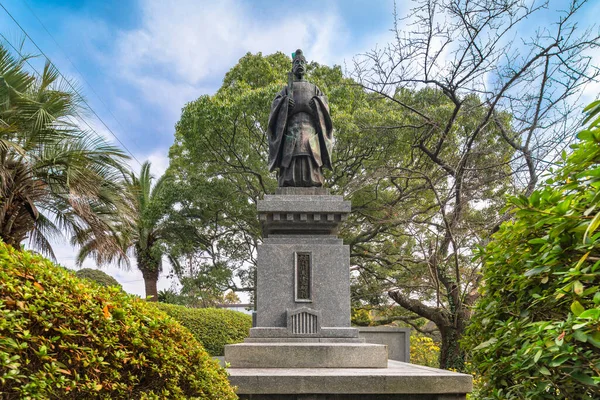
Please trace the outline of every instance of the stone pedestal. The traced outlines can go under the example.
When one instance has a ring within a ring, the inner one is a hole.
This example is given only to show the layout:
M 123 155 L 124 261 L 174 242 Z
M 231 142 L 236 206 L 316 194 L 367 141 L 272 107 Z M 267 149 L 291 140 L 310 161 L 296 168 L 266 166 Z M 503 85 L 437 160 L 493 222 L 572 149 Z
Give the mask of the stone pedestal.
M 349 249 L 336 235 L 338 227 L 350 211 L 350 203 L 322 188 L 278 188 L 276 195 L 268 195 L 257 204 L 264 240 L 258 251 L 256 306 L 256 325 L 244 343 L 225 346 L 225 359 L 230 365 L 230 382 L 237 387 L 240 398 L 269 400 L 290 399 L 316 400 L 401 399 L 441 400 L 464 399 L 466 393 L 471 391 L 471 376 L 388 361 L 388 345 L 366 343 L 360 338 L 358 329 L 350 327 L 350 264 Z
M 350 327 L 349 249 L 335 234 L 339 225 L 350 211 L 350 204 L 340 196 L 329 195 L 328 190 L 321 188 L 280 188 L 275 195 L 267 195 L 257 205 L 263 233 L 263 244 L 258 247 L 257 289 L 256 298 L 257 309 L 256 326 L 250 330 L 249 341 L 276 342 L 280 340 L 287 343 L 308 342 L 318 343 L 333 342 L 362 342 L 358 337 L 358 330 Z
M 410 328 L 405 328 L 382 326 L 376 327 L 359 327 L 359 337 L 364 339 L 367 343 L 373 343 L 384 344 L 388 346 L 388 359 L 397 361 L 410 362 Z
M 349 247 L 343 245 L 342 240 L 333 236 L 301 235 L 296 236 L 284 235 L 269 235 L 258 248 L 257 291 L 256 297 L 257 307 L 256 327 L 251 330 L 250 337 L 262 337 L 267 329 L 274 328 L 273 332 L 280 332 L 282 337 L 306 337 L 335 336 L 334 328 L 347 328 L 340 330 L 340 337 L 348 337 L 348 331 L 352 331 L 352 337 L 358 337 L 358 332 L 350 327 Z M 316 323 L 301 332 L 294 332 L 292 321 L 288 325 L 288 320 L 294 310 L 315 310 Z M 270 290 L 260 290 L 264 287 Z
M 266 343 L 244 343 L 227 346 L 225 358 L 232 368 L 360 368 L 386 368 L 388 364 L 386 346 L 361 343 L 283 342 L 270 342 Z
M 466 400 L 466 394 L 472 391 L 471 376 L 452 372 L 395 361 L 388 361 L 388 368 L 379 368 L 375 369 L 365 368 L 326 369 L 318 368 L 248 368 L 244 369 L 228 368 L 231 384 L 238 386 L 238 395 L 241 400 L 411 400 Z

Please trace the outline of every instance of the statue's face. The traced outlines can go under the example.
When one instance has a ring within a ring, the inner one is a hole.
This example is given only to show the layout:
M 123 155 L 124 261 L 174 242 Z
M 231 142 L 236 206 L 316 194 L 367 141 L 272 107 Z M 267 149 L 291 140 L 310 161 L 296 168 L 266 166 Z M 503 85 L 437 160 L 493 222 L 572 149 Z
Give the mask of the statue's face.
M 303 76 L 306 72 L 306 61 L 300 58 L 296 58 L 293 63 L 293 71 L 295 75 L 299 76 Z

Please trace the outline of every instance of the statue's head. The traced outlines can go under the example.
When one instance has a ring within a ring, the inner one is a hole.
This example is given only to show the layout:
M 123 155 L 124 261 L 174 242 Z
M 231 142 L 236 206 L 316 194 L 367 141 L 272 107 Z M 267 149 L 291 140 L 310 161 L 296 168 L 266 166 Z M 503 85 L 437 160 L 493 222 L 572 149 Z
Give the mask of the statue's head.
M 301 49 L 297 49 L 293 56 L 292 65 L 292 72 L 301 79 L 305 74 L 306 72 L 306 60 Z

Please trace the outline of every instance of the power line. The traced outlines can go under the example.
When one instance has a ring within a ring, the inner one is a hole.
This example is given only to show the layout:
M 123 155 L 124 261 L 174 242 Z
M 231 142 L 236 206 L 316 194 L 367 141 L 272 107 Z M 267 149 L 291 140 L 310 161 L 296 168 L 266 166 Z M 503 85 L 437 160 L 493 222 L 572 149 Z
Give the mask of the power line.
M 0 6 L 33 44 L 38 50 L 48 61 L 55 68 L 57 72 L 62 78 L 79 97 L 86 106 L 96 117 L 129 154 L 141 167 L 142 164 L 117 136 L 89 104 L 72 84 L 61 72 L 58 68 L 37 44 L 26 31 L 6 8 L 0 1 Z M 100 136 L 80 115 L 76 114 L 93 132 Z M 5 41 L 6 41 L 23 57 L 20 51 L 18 50 L 2 35 Z M 31 65 L 27 60 L 27 64 L 31 66 Z M 40 75 L 38 71 L 38 75 Z
M 81 71 L 77 67 L 71 59 L 68 54 L 51 33 L 43 23 L 37 15 L 33 9 L 26 0 L 23 0 L 23 2 L 31 13 L 56 45 L 60 49 L 71 65 L 76 71 L 104 106 L 106 109 L 121 128 L 124 132 L 126 129 L 117 118 L 109 107 L 100 96 L 96 91 L 93 86 L 89 83 Z
M 39 78 L 41 78 L 42 74 L 29 62 L 29 58 L 24 56 L 21 51 L 16 47 L 0 32 L 0 37 L 21 57 Z M 90 130 L 98 136 L 101 137 L 101 135 L 95 131 L 87 121 L 78 113 L 74 109 L 73 113 L 79 118 L 79 120 L 86 124 Z M 70 122 L 76 125 L 76 121 L 75 123 L 70 116 L 67 116 Z

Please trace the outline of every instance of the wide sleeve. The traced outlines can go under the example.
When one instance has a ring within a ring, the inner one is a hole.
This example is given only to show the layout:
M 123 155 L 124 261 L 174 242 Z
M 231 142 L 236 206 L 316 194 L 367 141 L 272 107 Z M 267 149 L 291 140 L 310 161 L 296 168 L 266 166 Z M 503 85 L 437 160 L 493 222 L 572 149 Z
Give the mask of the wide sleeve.
M 331 154 L 333 146 L 333 126 L 328 101 L 327 96 L 321 93 L 317 87 L 317 91 L 321 94 L 314 97 L 315 103 L 315 108 L 319 132 L 319 139 L 321 150 L 321 155 L 323 166 L 329 169 L 332 169 L 331 158 Z
M 281 148 L 286 127 L 288 112 L 288 104 L 287 85 L 282 91 L 278 93 L 274 100 L 273 100 L 267 126 L 267 136 L 269 144 L 269 153 L 268 166 L 270 171 L 272 171 L 279 166 L 281 158 Z

